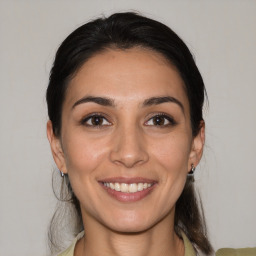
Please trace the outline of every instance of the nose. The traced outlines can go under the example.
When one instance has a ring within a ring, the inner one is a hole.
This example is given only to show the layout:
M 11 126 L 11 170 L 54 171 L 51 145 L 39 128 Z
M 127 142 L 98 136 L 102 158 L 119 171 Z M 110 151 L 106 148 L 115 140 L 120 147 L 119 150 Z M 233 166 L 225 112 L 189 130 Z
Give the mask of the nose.
M 141 134 L 139 127 L 125 127 L 121 128 L 116 131 L 115 136 L 113 140 L 112 149 L 110 153 L 110 158 L 112 162 L 116 164 L 125 166 L 127 168 L 132 168 L 138 165 L 140 165 L 148 161 L 149 158 L 146 147 L 146 143 L 143 134 Z

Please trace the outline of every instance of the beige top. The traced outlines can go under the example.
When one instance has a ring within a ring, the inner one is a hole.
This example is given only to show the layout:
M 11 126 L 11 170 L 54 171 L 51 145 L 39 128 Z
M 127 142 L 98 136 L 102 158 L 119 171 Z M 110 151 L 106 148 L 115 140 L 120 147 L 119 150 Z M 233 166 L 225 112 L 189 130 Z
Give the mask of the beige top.
M 216 256 L 255 256 L 256 254 L 256 247 L 252 248 L 241 248 L 237 249 L 229 248 L 224 248 L 220 249 L 216 252 Z
M 70 246 L 64 251 L 57 256 L 74 256 L 74 252 L 75 246 L 78 240 L 82 237 L 83 237 L 84 233 L 85 232 L 82 232 L 78 234 L 78 235 L 74 240 Z M 182 233 L 182 238 L 184 242 L 185 251 L 185 255 L 183 256 L 196 256 L 196 253 L 193 247 L 193 246 L 184 233 Z
M 225 248 L 221 249 L 216 252 L 216 256 L 256 256 L 256 247 L 254 248 L 245 248 L 237 249 Z M 185 251 L 185 255 L 183 256 L 196 256 L 196 253 L 194 248 L 192 244 L 188 239 L 184 233 L 182 233 L 182 238 L 184 242 Z M 74 240 L 71 246 L 57 256 L 74 256 L 74 252 L 75 246 L 77 242 L 84 234 L 84 232 L 82 232 L 78 234 L 78 235 Z

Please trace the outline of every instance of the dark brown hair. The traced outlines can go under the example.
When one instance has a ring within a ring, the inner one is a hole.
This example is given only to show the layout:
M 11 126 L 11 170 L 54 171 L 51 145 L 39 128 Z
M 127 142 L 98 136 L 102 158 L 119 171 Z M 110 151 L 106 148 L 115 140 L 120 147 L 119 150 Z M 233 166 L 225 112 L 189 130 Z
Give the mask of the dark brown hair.
M 103 50 L 112 48 L 123 49 L 129 49 L 135 47 L 143 47 L 157 52 L 161 54 L 170 62 L 175 66 L 184 82 L 187 95 L 190 107 L 190 118 L 193 137 L 197 135 L 201 127 L 201 123 L 203 119 L 202 110 L 205 94 L 205 89 L 203 80 L 193 58 L 193 57 L 185 43 L 167 26 L 159 22 L 134 13 L 117 13 L 105 18 L 99 18 L 83 25 L 70 34 L 63 42 L 58 49 L 51 72 L 47 93 L 48 114 L 53 126 L 53 131 L 56 136 L 60 136 L 61 132 L 61 119 L 62 107 L 65 97 L 65 93 L 70 80 L 84 63 L 90 58 Z M 210 243 L 207 238 L 206 226 L 200 200 L 199 203 L 194 191 L 194 184 L 189 177 L 182 193 L 176 204 L 175 221 L 175 230 L 178 235 L 183 231 L 194 245 L 197 249 L 208 255 L 213 251 Z M 62 186 L 67 188 L 67 192 L 64 196 L 62 192 L 59 199 L 72 205 L 75 210 L 77 221 L 75 234 L 81 229 L 83 229 L 81 222 L 81 213 L 79 203 L 72 191 L 67 175 Z M 51 228 L 55 224 L 57 218 L 53 218 Z M 56 227 L 50 229 L 49 235 L 53 232 Z M 51 242 L 54 243 L 53 235 L 50 235 Z

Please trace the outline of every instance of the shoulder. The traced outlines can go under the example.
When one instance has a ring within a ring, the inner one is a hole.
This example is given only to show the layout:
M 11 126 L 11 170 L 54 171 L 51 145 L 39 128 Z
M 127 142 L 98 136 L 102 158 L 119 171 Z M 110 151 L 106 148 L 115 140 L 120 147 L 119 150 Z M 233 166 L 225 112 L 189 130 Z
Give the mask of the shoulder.
M 243 248 L 239 249 L 225 248 L 220 249 L 216 252 L 216 256 L 255 256 L 256 254 L 256 247 L 252 248 Z
M 74 252 L 77 241 L 84 236 L 84 231 L 82 231 L 82 232 L 78 234 L 76 238 L 75 238 L 70 246 L 62 252 L 57 255 L 58 256 L 74 256 Z
M 196 252 L 192 244 L 187 237 L 184 232 L 181 232 L 181 236 L 184 243 L 185 252 L 185 256 L 196 256 Z

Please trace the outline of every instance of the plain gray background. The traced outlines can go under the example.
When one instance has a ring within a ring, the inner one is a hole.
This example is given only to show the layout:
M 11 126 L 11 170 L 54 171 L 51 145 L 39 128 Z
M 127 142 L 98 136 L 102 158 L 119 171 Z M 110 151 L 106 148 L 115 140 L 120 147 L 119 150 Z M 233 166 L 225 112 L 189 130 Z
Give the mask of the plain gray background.
M 256 0 L 218 0 L 214 1 L 198 0 L 188 1 L 154 0 L 95 0 L 91 1 L 43 0 L 39 1 L 11 0 L 6 1 L 0 0 L 0 161 L 1 165 L 0 176 L 0 255 L 11 256 L 47 255 L 46 234 L 49 221 L 55 206 L 55 201 L 51 186 L 51 174 L 54 166 L 46 136 L 46 125 L 47 119 L 45 95 L 49 73 L 55 52 L 58 46 L 69 33 L 83 23 L 102 14 L 110 14 L 116 11 L 137 10 L 168 25 L 182 37 L 193 53 L 206 84 L 210 105 L 205 111 L 207 141 L 204 156 L 196 174 L 196 184 L 201 192 L 211 240 L 215 248 L 256 246 L 256 167 L 256 99 Z

